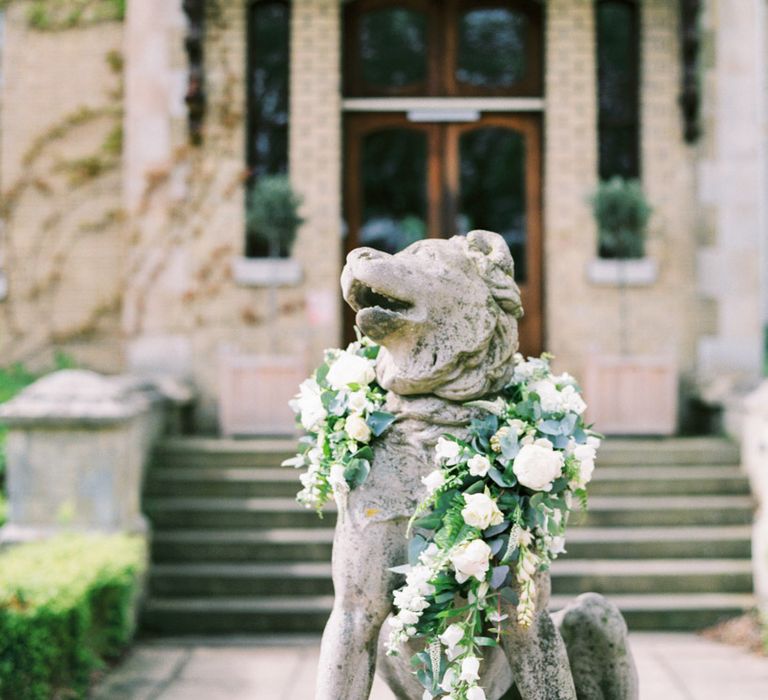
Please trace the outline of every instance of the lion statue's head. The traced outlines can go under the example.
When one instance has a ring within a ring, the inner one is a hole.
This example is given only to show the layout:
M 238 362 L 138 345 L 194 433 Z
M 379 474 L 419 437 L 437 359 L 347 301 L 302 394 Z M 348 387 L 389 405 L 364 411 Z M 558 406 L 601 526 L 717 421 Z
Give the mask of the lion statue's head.
M 430 393 L 451 400 L 468 400 L 499 389 L 508 381 L 512 371 L 511 359 L 518 346 L 517 319 L 522 316 L 520 293 L 514 279 L 514 264 L 507 245 L 500 235 L 487 231 L 475 230 L 464 236 L 419 241 L 393 256 L 367 247 L 355 249 L 348 255 L 341 279 L 344 299 L 356 312 L 356 321 L 361 331 L 382 346 L 377 367 L 378 381 L 385 388 L 404 395 Z

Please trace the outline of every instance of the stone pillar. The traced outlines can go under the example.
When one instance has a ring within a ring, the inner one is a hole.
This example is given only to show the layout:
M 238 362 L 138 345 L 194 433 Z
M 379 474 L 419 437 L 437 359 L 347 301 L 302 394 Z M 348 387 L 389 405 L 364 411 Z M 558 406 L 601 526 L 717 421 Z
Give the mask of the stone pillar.
M 700 339 L 698 351 L 698 378 L 706 385 L 715 382 L 721 385 L 719 393 L 726 395 L 741 386 L 753 386 L 762 374 L 765 279 L 766 197 L 766 161 L 767 157 L 765 93 L 766 81 L 766 12 L 764 0 L 709 0 L 704 26 L 714 38 L 714 65 L 705 78 L 705 129 L 711 132 L 709 148 L 700 165 L 699 197 L 703 205 L 710 206 L 713 232 L 710 243 L 700 251 L 698 262 L 699 289 L 713 303 L 716 315 L 713 333 Z M 723 386 L 726 377 L 729 386 Z
M 752 491 L 758 503 L 753 529 L 752 544 L 753 576 L 757 604 L 762 614 L 768 616 L 768 381 L 764 381 L 761 386 L 745 400 L 745 414 L 742 435 L 742 463 L 749 476 Z
M 130 377 L 107 377 L 85 370 L 62 370 L 40 379 L 0 408 L 0 420 L 9 427 L 6 444 L 9 521 L 0 532 L 0 542 L 12 542 L 43 537 L 68 529 L 82 530 L 142 532 L 147 529 L 140 505 L 142 477 L 149 450 L 163 425 L 159 395 Z

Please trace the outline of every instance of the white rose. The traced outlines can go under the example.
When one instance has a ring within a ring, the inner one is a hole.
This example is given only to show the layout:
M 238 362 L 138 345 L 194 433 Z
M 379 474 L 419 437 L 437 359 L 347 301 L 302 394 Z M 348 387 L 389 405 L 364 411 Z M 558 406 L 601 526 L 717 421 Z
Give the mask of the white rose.
M 468 462 L 469 473 L 474 476 L 484 477 L 489 470 L 491 465 L 486 456 L 477 454 L 470 458 Z
M 465 633 L 463 628 L 459 624 L 453 623 L 439 636 L 440 643 L 449 648 L 456 647 L 463 638 Z
M 596 448 L 591 445 L 588 444 L 584 445 L 578 445 L 574 450 L 574 457 L 579 460 L 579 470 L 578 487 L 584 487 L 591 480 L 595 465 L 594 460 L 596 456 Z
M 328 481 L 333 489 L 334 493 L 344 494 L 349 492 L 350 488 L 344 476 L 344 466 L 340 464 L 333 464 L 331 467 Z
M 578 414 L 579 415 L 584 412 L 587 406 L 574 386 L 569 385 L 564 387 L 560 393 L 560 398 L 561 410 Z
M 600 448 L 601 443 L 601 439 L 590 434 L 587 438 L 587 445 L 591 446 L 596 450 Z
M 561 394 L 553 383 L 549 380 L 541 380 L 531 384 L 529 388 L 538 395 L 543 413 L 557 413 L 562 411 L 562 405 Z
M 591 481 L 595 466 L 594 460 L 584 460 L 579 463 L 579 474 L 578 485 L 581 489 L 584 487 Z
M 495 501 L 488 495 L 484 493 L 464 495 L 466 505 L 461 512 L 462 516 L 467 524 L 484 530 L 492 525 L 497 525 L 503 522 L 503 515 L 497 506 Z
M 552 487 L 552 481 L 561 475 L 563 464 L 563 457 L 561 453 L 538 444 L 530 444 L 523 446 L 513 462 L 513 470 L 520 484 L 533 490 L 550 491 Z
M 327 381 L 331 387 L 338 390 L 347 388 L 348 384 L 369 385 L 375 378 L 375 371 L 372 361 L 360 356 L 343 350 L 331 366 L 326 377 Z
M 456 579 L 458 583 L 464 583 L 469 577 L 474 577 L 479 581 L 483 581 L 488 570 L 491 553 L 490 547 L 482 539 L 476 539 L 469 542 L 459 545 L 450 557 L 451 562 L 456 572 Z
M 477 686 L 473 686 L 467 690 L 466 696 L 467 700 L 486 700 L 486 695 L 481 687 Z
M 426 486 L 427 490 L 430 495 L 445 484 L 445 477 L 441 470 L 437 469 L 426 476 L 421 478 L 421 482 Z
M 299 393 L 289 404 L 293 411 L 299 414 L 301 424 L 305 430 L 310 431 L 316 428 L 318 424 L 326 418 L 327 413 L 322 404 L 321 397 L 321 389 L 317 383 L 312 377 L 302 382 L 299 387 Z
M 461 450 L 461 446 L 455 442 L 442 437 L 440 437 L 435 447 L 435 457 L 438 462 L 443 462 L 448 465 L 453 465 L 457 463 Z
M 462 660 L 460 678 L 460 680 L 470 683 L 476 682 L 479 678 L 479 671 L 480 661 L 477 657 L 469 656 Z
M 435 590 L 434 586 L 428 582 L 433 575 L 430 569 L 425 566 L 413 566 L 406 575 L 406 582 L 408 586 L 413 588 L 419 595 L 431 595 Z
M 565 538 L 562 536 L 551 537 L 550 550 L 551 554 L 560 554 L 566 552 L 565 547 Z
M 365 390 L 359 390 L 354 392 L 349 393 L 348 400 L 348 406 L 351 412 L 360 413 L 368 407 L 368 403 Z
M 358 414 L 351 414 L 346 418 L 345 425 L 345 431 L 349 437 L 359 442 L 367 443 L 371 437 L 371 430 L 363 418 Z

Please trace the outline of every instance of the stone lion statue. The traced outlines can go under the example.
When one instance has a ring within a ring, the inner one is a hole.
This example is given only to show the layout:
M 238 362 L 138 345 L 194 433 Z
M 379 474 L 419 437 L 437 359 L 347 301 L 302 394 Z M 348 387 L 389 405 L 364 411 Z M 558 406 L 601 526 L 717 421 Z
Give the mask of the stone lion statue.
M 380 671 L 399 700 L 422 700 L 423 690 L 408 667 L 413 650 L 404 649 L 398 657 L 386 657 L 380 652 L 379 634 L 392 606 L 391 592 L 399 585 L 398 577 L 388 569 L 407 561 L 406 523 L 424 494 L 421 480 L 432 468 L 432 453 L 438 438 L 446 431 L 462 438 L 480 410 L 462 404 L 501 389 L 510 379 L 518 344 L 517 321 L 522 315 L 520 292 L 514 280 L 514 265 L 507 245 L 499 234 L 474 230 L 466 236 L 419 241 L 394 256 L 365 247 L 350 252 L 341 279 L 344 298 L 355 311 L 358 327 L 381 346 L 377 366 L 377 381 L 389 392 L 385 409 L 397 416 L 389 430 L 375 444 L 371 475 L 340 504 L 333 548 L 334 605 L 322 639 L 316 700 L 367 700 L 378 658 Z M 509 624 L 502 646 L 486 654 L 481 681 L 489 700 L 509 698 L 560 700 L 631 700 L 637 697 L 636 672 L 626 640 L 626 626 L 618 610 L 597 594 L 585 594 L 555 617 L 548 612 L 549 592 L 548 573 L 542 573 L 538 585 L 537 615 L 529 629 Z

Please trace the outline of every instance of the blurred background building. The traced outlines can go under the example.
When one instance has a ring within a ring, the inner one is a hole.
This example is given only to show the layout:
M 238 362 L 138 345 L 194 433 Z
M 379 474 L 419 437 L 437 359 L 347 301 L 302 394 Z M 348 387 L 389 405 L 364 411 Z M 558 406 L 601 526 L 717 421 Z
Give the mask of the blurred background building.
M 190 376 L 200 394 L 197 429 L 213 430 L 220 412 L 228 416 L 227 432 L 279 432 L 291 423 L 284 401 L 327 348 L 352 337 L 352 319 L 344 310 L 337 281 L 346 251 L 361 244 L 395 251 L 416 240 L 486 228 L 500 232 L 510 245 L 523 293 L 522 351 L 551 351 L 563 368 L 584 379 L 601 422 L 616 418 L 615 432 L 667 432 L 711 427 L 706 415 L 752 385 L 764 373 L 766 305 L 767 18 L 765 0 L 260 0 L 55 0 L 11 0 L 2 4 L 0 119 L 0 360 L 44 363 L 53 347 L 65 349 L 81 365 L 109 372 L 128 367 Z M 601 179 L 638 179 L 652 211 L 647 234 L 626 258 L 601 239 L 589 200 Z M 246 222 L 247 192 L 265 176 L 286 173 L 302 201 L 297 242 L 276 259 Z

